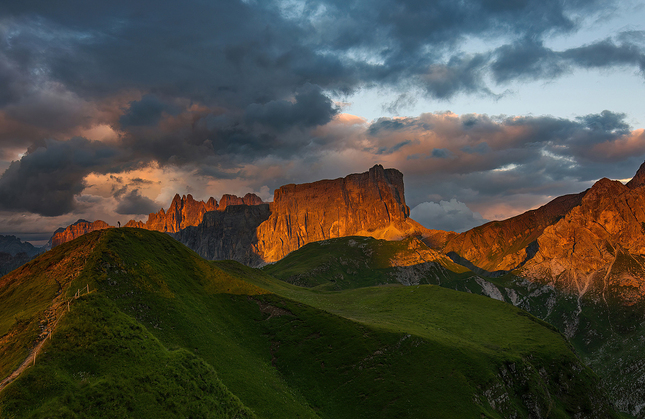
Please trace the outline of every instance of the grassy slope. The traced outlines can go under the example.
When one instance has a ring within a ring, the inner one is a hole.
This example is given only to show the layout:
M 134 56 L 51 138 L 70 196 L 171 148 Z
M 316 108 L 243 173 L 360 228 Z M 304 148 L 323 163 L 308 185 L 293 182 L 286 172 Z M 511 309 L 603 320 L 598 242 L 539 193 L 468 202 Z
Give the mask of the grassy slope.
M 454 403 L 473 398 L 473 382 L 496 382 L 490 374 L 512 365 L 518 369 L 546 368 L 546 372 L 555 376 L 565 371 L 579 370 L 582 366 L 572 353 L 570 346 L 553 327 L 508 304 L 466 293 L 456 292 L 432 285 L 364 288 L 335 292 L 308 290 L 285 283 L 276 282 L 259 272 L 231 262 L 212 262 L 233 275 L 238 275 L 277 294 L 290 298 L 373 327 L 397 333 L 408 333 L 423 340 L 431 352 L 431 375 L 435 379 L 428 379 L 424 388 L 429 392 L 438 396 L 437 404 Z M 579 373 L 567 394 L 558 394 L 571 406 L 595 392 L 593 384 L 598 380 L 587 370 Z M 532 394 L 559 393 L 538 378 L 524 380 L 522 389 L 514 389 L 519 393 L 530 388 Z M 552 407 L 551 417 L 566 417 L 565 408 L 561 405 Z M 523 410 L 517 401 L 507 413 Z
M 26 264 L 0 279 L 0 357 L 4 360 L 0 364 L 0 380 L 6 376 L 20 365 L 29 352 L 30 348 L 40 331 L 40 322 L 45 320 L 44 312 L 50 305 L 53 299 L 69 286 L 71 281 L 76 278 L 85 264 L 85 260 L 97 244 L 100 235 L 83 236 L 72 246 L 62 246 L 48 252 L 47 257 L 40 257 Z M 74 252 L 69 252 L 73 246 Z
M 512 303 L 511 292 L 515 292 L 516 301 L 520 300 L 520 306 L 564 332 L 576 327 L 577 332 L 571 335 L 571 342 L 584 360 L 600 374 L 607 389 L 622 410 L 636 411 L 640 405 L 637 401 L 645 392 L 635 383 L 642 381 L 643 365 L 640 347 L 643 341 L 643 332 L 638 326 L 643 316 L 634 316 L 634 312 L 643 313 L 642 307 L 633 307 L 621 311 L 616 303 L 610 311 L 607 306 L 585 298 L 581 302 L 582 311 L 578 314 L 578 298 L 561 293 L 540 291 L 541 284 L 534 284 L 510 274 L 498 278 L 486 278 L 485 281 L 497 287 L 500 296 L 508 303 Z M 284 280 L 289 280 L 300 275 L 305 276 L 313 283 L 328 280 L 330 270 L 325 264 L 336 264 L 335 269 L 341 271 L 348 266 L 359 266 L 352 271 L 353 283 L 343 285 L 345 289 L 368 284 L 376 285 L 382 283 L 370 270 L 374 264 L 365 264 L 365 256 L 357 252 L 348 245 L 349 238 L 335 240 L 331 245 L 314 247 L 315 243 L 292 253 L 286 258 L 265 268 L 264 271 Z M 305 294 L 304 300 L 310 304 L 325 308 L 341 315 L 365 321 L 365 313 L 362 309 L 352 310 L 355 304 L 362 304 L 362 297 L 346 293 L 342 303 L 328 301 L 330 296 Z M 439 281 L 430 274 L 422 282 L 438 284 L 447 288 L 479 294 L 486 294 L 480 285 L 471 275 L 463 274 L 446 275 Z M 401 313 L 409 317 L 412 328 L 420 326 L 413 320 L 419 317 L 430 318 L 427 313 L 421 316 L 408 312 L 413 305 L 406 304 L 396 309 L 398 322 L 402 321 Z M 271 289 L 297 299 L 301 291 L 283 286 L 284 290 Z M 472 335 L 472 340 L 490 345 L 498 345 L 487 341 L 488 337 Z M 373 252 L 381 258 L 381 265 L 387 266 L 387 258 L 393 254 Z M 378 322 L 389 322 L 387 310 L 378 314 Z M 448 306 L 436 311 L 443 314 L 450 311 Z M 390 298 L 396 294 L 387 292 L 383 295 Z M 372 247 L 380 241 L 370 239 Z M 478 318 L 468 323 L 476 326 Z M 337 263 L 344 258 L 344 266 Z M 390 248 L 396 248 L 397 244 L 392 243 Z M 355 259 L 362 263 L 351 263 Z M 406 247 L 399 244 L 401 251 Z M 389 301 L 383 304 L 393 306 Z M 618 327 L 629 330 L 619 331 Z M 323 289 L 315 286 L 314 290 Z
M 1 415 L 44 417 L 46 411 L 57 417 L 76 414 L 107 417 L 131 417 L 187 415 L 209 417 L 207 412 L 248 415 L 246 405 L 260 417 L 480 417 L 503 417 L 488 404 L 496 399 L 498 411 L 526 413 L 524 406 L 527 397 L 552 417 L 569 417 L 571 408 L 588 413 L 599 408 L 588 396 L 601 400 L 590 372 L 581 366 L 559 335 L 518 310 L 492 300 L 430 286 L 371 288 L 341 292 L 311 291 L 280 282 L 263 273 L 232 262 L 207 262 L 162 233 L 122 228 L 89 235 L 103 235 L 85 268 L 69 289 L 70 294 L 87 284 L 95 292 L 76 301 L 35 366 L 0 393 Z M 181 389 L 193 382 L 190 393 Z
M 390 260 L 400 253 L 409 253 L 408 247 L 410 239 L 399 241 L 380 240 L 369 237 L 354 236 L 326 240 L 307 244 L 276 263 L 265 266 L 263 270 L 275 278 L 300 286 L 322 290 L 338 290 L 399 283 L 395 277 L 397 269 L 390 266 Z M 436 276 L 442 280 L 462 277 L 467 270 L 444 257 L 437 262 L 437 267 L 431 270 L 431 276 Z

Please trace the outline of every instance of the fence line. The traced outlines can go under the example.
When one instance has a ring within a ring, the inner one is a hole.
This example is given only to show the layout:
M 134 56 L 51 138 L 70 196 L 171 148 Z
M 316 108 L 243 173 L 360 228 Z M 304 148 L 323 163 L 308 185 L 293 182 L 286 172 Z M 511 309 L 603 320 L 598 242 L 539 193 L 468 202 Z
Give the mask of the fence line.
M 89 284 L 86 284 L 86 287 L 77 290 L 74 296 L 59 303 L 53 303 L 44 313 L 48 310 L 52 309 L 56 315 L 56 320 L 54 324 L 46 329 L 45 330 L 50 332 L 40 341 L 36 345 L 27 356 L 20 366 L 7 377 L 0 382 L 0 391 L 17 378 L 25 369 L 31 365 L 35 365 L 37 356 L 48 338 L 51 340 L 51 338 L 59 322 L 64 316 L 65 310 L 59 308 L 67 303 L 67 312 L 69 312 L 71 303 L 82 296 L 90 294 Z M 85 293 L 81 292 L 85 289 Z

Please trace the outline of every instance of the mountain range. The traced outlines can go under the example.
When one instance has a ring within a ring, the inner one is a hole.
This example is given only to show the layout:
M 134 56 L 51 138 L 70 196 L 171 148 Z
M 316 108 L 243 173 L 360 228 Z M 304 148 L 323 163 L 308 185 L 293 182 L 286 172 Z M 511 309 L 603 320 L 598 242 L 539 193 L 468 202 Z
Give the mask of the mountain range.
M 273 202 L 266 203 L 251 193 L 242 198 L 226 195 L 219 200 L 196 201 L 191 195 L 174 197 L 169 209 L 150 214 L 146 222 L 128 221 L 126 229 L 118 230 L 101 221 L 89 222 L 82 220 L 54 234 L 51 252 L 74 253 L 83 236 L 96 241 L 90 258 L 103 258 L 121 230 L 134 255 L 143 255 L 152 242 L 174 243 L 169 235 L 209 260 L 234 260 L 213 265 L 242 281 L 264 290 L 244 291 L 243 295 L 271 293 L 372 327 L 398 330 L 423 339 L 430 337 L 409 325 L 419 321 L 422 326 L 442 331 L 446 324 L 426 324 L 428 313 L 419 316 L 417 304 L 430 304 L 431 292 L 414 304 L 397 296 L 405 289 L 442 289 L 462 295 L 479 294 L 518 307 L 563 334 L 579 358 L 600 377 L 600 382 L 584 381 L 594 396 L 574 408 L 562 397 L 561 380 L 549 375 L 553 364 L 526 366 L 540 370 L 551 402 L 526 399 L 527 394 L 544 394 L 533 387 L 522 395 L 509 381 L 497 384 L 484 380 L 475 386 L 485 392 L 468 395 L 483 417 L 612 417 L 612 409 L 645 419 L 645 361 L 641 346 L 645 335 L 645 162 L 628 184 L 603 178 L 581 193 L 558 197 L 542 207 L 503 221 L 494 221 L 461 233 L 430 230 L 411 219 L 404 195 L 403 175 L 397 170 L 374 166 L 368 172 L 301 185 L 287 185 L 275 190 Z M 120 272 L 141 271 L 136 288 L 163 294 L 180 275 L 169 279 L 152 267 L 156 262 L 134 260 Z M 0 281 L 0 303 L 10 284 L 28 282 L 25 275 L 37 274 L 33 266 L 55 266 L 38 261 L 44 255 Z M 449 337 L 444 344 L 464 339 L 474 346 L 482 343 L 461 329 L 459 337 Z M 494 363 L 493 376 L 508 374 L 510 363 Z M 118 281 L 104 269 L 90 280 Z M 270 319 L 284 307 L 272 301 L 267 312 Z M 34 306 L 33 313 L 46 312 L 48 296 Z M 388 303 L 397 300 L 396 313 L 383 318 Z M 296 392 L 306 399 L 305 405 L 312 409 L 310 396 L 298 384 Z M 597 406 L 603 414 L 581 413 L 581 406 Z M 491 395 L 499 390 L 501 398 L 512 401 L 503 408 Z M 511 356 L 526 362 L 528 354 L 541 351 L 534 347 L 528 352 Z M 369 295 L 380 292 L 383 306 L 377 307 Z M 241 396 L 244 407 L 256 412 L 259 407 Z M 513 338 L 507 336 L 494 345 L 512 345 Z M 586 367 L 576 366 L 569 376 L 580 376 Z M 337 417 L 339 405 L 320 416 Z M 155 259 L 177 246 L 166 244 Z M 13 335 L 18 319 L 2 338 Z M 219 372 L 225 366 L 206 361 Z M 110 250 L 109 258 L 126 258 Z M 318 389 L 316 394 L 329 396 L 326 389 Z M 165 233 L 150 236 L 145 229 Z M 490 317 L 493 323 L 503 321 L 497 315 Z M 279 375 L 297 373 L 279 369 Z M 84 273 L 85 265 L 73 269 Z M 59 280 L 59 293 L 66 289 Z M 146 310 L 157 310 L 145 302 Z
M 5 417 L 107 417 L 350 418 L 365 417 L 464 418 L 553 417 L 620 418 L 594 373 L 579 360 L 568 343 L 554 327 L 511 305 L 484 297 L 431 285 L 375 287 L 360 287 L 327 293 L 280 281 L 265 271 L 251 268 L 234 261 L 208 262 L 166 234 L 134 228 L 111 228 L 92 232 L 57 247 L 0 279 L 0 416 Z M 329 239 L 329 247 L 345 239 L 353 249 L 369 253 L 372 237 Z M 415 243 L 382 241 L 385 254 L 399 254 Z

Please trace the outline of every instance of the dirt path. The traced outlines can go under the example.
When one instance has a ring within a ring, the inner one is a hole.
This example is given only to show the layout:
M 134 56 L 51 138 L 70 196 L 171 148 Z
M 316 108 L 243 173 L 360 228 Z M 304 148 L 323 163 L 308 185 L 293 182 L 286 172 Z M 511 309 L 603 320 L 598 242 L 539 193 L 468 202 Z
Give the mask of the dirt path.
M 9 384 L 17 378 L 30 366 L 35 365 L 38 355 L 47 341 L 54 333 L 59 322 L 68 311 L 70 307 L 76 299 L 83 295 L 90 293 L 83 288 L 84 293 L 79 291 L 76 296 L 69 299 L 63 299 L 63 293 L 54 299 L 51 306 L 44 311 L 44 323 L 41 323 L 41 332 L 36 341 L 37 342 L 21 365 L 8 376 L 0 382 L 0 392 Z

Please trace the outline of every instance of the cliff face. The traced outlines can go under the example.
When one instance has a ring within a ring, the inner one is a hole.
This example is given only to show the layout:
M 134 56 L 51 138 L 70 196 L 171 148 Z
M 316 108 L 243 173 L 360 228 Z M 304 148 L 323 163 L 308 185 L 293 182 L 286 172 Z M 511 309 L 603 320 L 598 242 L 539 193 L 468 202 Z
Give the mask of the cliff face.
M 452 252 L 476 266 L 487 271 L 512 270 L 522 265 L 524 261 L 533 256 L 533 246 L 529 246 L 543 233 L 545 228 L 555 223 L 572 209 L 580 204 L 586 192 L 578 194 L 567 195 L 557 198 L 541 207 L 503 221 L 493 221 L 459 234 L 448 237 L 442 247 L 443 251 L 448 254 Z M 437 247 L 428 242 L 433 240 L 436 234 L 432 234 L 425 242 L 432 247 Z
M 217 209 L 217 202 L 211 197 L 207 202 L 194 200 L 193 195 L 181 196 L 177 193 L 166 212 L 163 208 L 157 213 L 151 213 L 146 223 L 142 223 L 138 225 L 130 225 L 126 224 L 126 226 L 141 226 L 149 230 L 174 233 L 186 227 L 198 225 L 202 220 L 204 213 Z
M 234 205 L 259 205 L 264 203 L 257 195 L 248 193 L 243 197 L 241 198 L 234 195 L 227 194 L 223 195 L 220 201 L 219 205 L 216 210 L 223 211 L 229 206 Z
M 85 220 L 78 220 L 77 222 L 69 226 L 62 231 L 57 231 L 51 238 L 52 247 L 54 247 L 96 230 L 99 230 L 114 227 L 101 220 L 98 220 L 93 222 L 89 222 Z
M 435 246 L 461 264 L 483 274 L 477 268 L 487 271 L 512 271 L 534 282 L 548 284 L 566 293 L 624 305 L 633 305 L 645 301 L 645 162 L 634 177 L 627 185 L 604 178 L 595 183 L 592 188 L 579 194 L 560 197 L 540 208 L 507 220 L 488 223 L 463 233 L 447 237 L 444 245 Z M 426 242 L 434 238 L 432 232 Z
M 131 227 L 135 227 L 164 232 L 174 233 L 191 226 L 196 226 L 201 223 L 205 213 L 212 211 L 224 211 L 228 205 L 256 205 L 264 203 L 256 194 L 248 194 L 241 198 L 234 195 L 224 195 L 218 206 L 217 201 L 211 196 L 206 202 L 194 200 L 191 194 L 184 196 L 176 194 L 167 211 L 162 208 L 159 212 L 149 214 L 149 218 L 145 223 L 132 220 L 125 225 Z
M 394 169 L 385 169 L 377 164 L 367 172 L 333 180 L 324 180 L 307 184 L 283 186 L 274 192 L 274 201 L 271 205 L 271 216 L 257 228 L 258 246 L 258 253 L 267 262 L 277 261 L 290 252 L 297 249 L 310 242 L 332 238 L 353 235 L 371 236 L 377 238 L 398 239 L 408 235 L 425 231 L 423 227 L 409 218 L 409 209 L 405 203 L 403 179 L 402 173 Z
M 579 295 L 590 294 L 632 305 L 642 300 L 645 294 L 645 184 L 635 177 L 628 185 L 604 178 L 597 182 L 587 193 L 579 206 L 574 208 L 562 219 L 546 229 L 537 241 L 539 249 L 536 254 L 521 270 L 522 275 L 537 281 L 550 282 L 560 288 Z
M 188 227 L 174 234 L 175 238 L 205 258 L 215 260 L 235 260 L 250 266 L 262 265 L 264 261 L 257 251 L 257 244 L 258 240 L 256 232 L 258 226 L 269 218 L 270 212 L 269 204 L 261 204 L 257 205 L 228 205 L 224 211 L 218 211 L 206 212 L 200 225 Z

